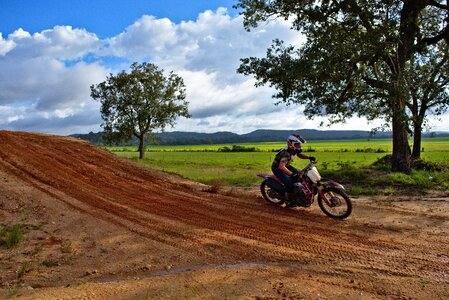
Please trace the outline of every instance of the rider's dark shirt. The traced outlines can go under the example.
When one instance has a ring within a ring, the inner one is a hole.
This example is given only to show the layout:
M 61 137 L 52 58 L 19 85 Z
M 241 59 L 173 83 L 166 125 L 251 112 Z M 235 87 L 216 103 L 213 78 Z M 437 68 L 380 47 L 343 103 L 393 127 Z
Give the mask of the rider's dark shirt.
M 273 172 L 279 169 L 279 165 L 282 163 L 285 163 L 285 165 L 290 165 L 293 160 L 294 156 L 298 153 L 296 152 L 294 152 L 287 147 L 284 147 L 277 153 L 272 164 L 271 168 Z

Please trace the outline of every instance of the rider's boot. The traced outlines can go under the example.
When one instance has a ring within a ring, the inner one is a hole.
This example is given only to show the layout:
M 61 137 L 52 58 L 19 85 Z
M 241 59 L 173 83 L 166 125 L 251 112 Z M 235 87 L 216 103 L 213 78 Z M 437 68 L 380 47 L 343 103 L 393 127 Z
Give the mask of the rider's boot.
M 296 207 L 298 206 L 296 201 L 294 193 L 289 193 L 287 192 L 285 193 L 287 201 L 286 202 L 286 207 Z
M 306 197 L 303 193 L 299 193 L 301 194 L 297 195 L 296 202 L 298 206 L 302 206 L 307 207 L 307 202 Z

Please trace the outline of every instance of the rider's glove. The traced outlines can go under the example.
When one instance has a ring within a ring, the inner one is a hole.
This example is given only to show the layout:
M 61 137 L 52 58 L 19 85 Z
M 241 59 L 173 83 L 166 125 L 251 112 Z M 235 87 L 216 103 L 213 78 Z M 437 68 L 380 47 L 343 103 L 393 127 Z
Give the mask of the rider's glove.
M 309 156 L 309 160 L 312 162 L 315 162 L 316 160 L 316 158 L 312 156 Z

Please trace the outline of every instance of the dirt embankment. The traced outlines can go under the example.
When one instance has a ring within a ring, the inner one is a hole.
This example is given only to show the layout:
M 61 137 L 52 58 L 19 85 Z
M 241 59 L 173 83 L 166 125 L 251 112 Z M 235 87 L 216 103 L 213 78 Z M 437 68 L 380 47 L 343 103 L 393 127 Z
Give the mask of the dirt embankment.
M 354 214 L 343 222 L 325 217 L 315 206 L 310 209 L 287 209 L 266 204 L 255 190 L 223 189 L 212 193 L 208 187 L 156 171 L 143 168 L 82 141 L 64 137 L 36 134 L 0 131 L 0 224 L 24 224 L 25 237 L 17 247 L 8 250 L 4 245 L 0 249 L 0 297 L 16 297 L 36 299 L 60 298 L 111 298 L 116 299 L 157 298 L 340 299 L 368 299 L 391 298 L 416 299 L 448 299 L 449 293 L 449 199 L 444 197 L 354 199 Z

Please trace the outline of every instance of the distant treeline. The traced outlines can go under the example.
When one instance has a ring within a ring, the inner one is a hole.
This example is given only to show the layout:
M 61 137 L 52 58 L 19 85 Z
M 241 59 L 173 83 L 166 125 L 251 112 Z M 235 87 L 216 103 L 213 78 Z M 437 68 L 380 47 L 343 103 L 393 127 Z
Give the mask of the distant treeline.
M 277 142 L 284 141 L 291 133 L 297 133 L 309 140 L 332 140 L 355 139 L 368 139 L 391 138 L 391 132 L 378 132 L 374 134 L 368 131 L 344 130 L 326 130 L 300 129 L 298 130 L 258 130 L 245 134 L 238 134 L 230 132 L 202 133 L 192 132 L 165 132 L 156 134 L 157 145 L 189 145 L 212 144 L 229 144 L 267 142 Z M 105 145 L 102 132 L 95 133 L 91 132 L 87 134 L 75 134 L 70 136 L 86 140 L 97 145 Z M 449 136 L 449 132 L 433 132 L 429 133 L 424 133 L 423 137 L 437 137 Z M 138 145 L 138 139 L 133 139 L 126 143 L 113 144 L 119 146 L 134 146 Z M 147 145 L 154 145 L 155 143 L 148 139 Z

